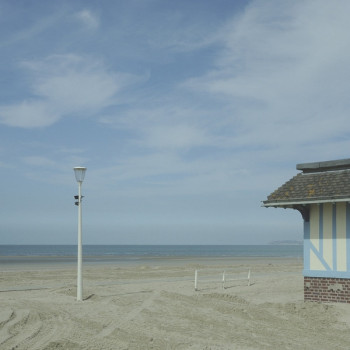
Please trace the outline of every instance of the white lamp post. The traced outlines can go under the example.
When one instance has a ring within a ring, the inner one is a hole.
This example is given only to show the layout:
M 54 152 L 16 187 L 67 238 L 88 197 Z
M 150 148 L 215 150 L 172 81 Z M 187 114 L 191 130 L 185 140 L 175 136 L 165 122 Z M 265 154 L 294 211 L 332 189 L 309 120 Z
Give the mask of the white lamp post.
M 82 200 L 81 189 L 82 183 L 84 179 L 86 168 L 84 167 L 74 167 L 75 176 L 78 183 L 78 196 L 74 196 L 78 201 L 74 203 L 78 206 L 78 259 L 77 266 L 78 264 L 77 271 L 77 300 L 82 301 L 83 282 L 82 281 Z

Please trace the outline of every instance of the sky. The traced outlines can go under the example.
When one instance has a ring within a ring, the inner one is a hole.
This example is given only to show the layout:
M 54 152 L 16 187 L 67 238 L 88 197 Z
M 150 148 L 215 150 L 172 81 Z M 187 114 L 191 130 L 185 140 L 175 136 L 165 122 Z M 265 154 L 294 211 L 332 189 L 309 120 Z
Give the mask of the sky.
M 76 166 L 88 167 L 83 185 L 83 244 L 266 244 L 275 240 L 302 240 L 303 231 L 302 217 L 297 211 L 261 207 L 262 203 L 270 193 L 297 173 L 296 163 L 350 158 L 349 88 L 350 82 L 350 1 L 306 0 L 85 0 L 67 1 L 0 0 L 0 244 L 76 244 L 78 211 L 73 198 L 79 189 L 72 168 Z

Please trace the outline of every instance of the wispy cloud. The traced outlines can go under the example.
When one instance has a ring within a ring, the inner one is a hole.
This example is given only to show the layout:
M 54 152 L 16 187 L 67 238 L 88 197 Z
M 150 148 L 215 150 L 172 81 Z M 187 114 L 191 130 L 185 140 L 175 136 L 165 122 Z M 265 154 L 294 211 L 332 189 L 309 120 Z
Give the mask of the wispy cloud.
M 219 54 L 214 69 L 208 71 L 206 75 L 188 80 L 185 85 L 197 93 L 224 99 L 225 103 L 232 106 L 232 116 L 226 119 L 228 127 L 241 129 L 240 135 L 231 140 L 238 145 L 293 145 L 297 147 L 309 142 L 326 142 L 345 132 L 349 132 L 350 128 L 346 122 L 346 112 L 350 106 L 349 100 L 344 92 L 349 90 L 349 81 L 347 63 L 350 57 L 350 40 L 347 34 L 350 26 L 345 14 L 350 10 L 350 5 L 346 3 L 331 4 L 327 1 L 318 1 L 316 8 L 312 2 L 299 1 L 280 4 L 276 6 L 276 2 L 261 2 L 257 1 L 252 3 L 240 17 L 236 17 L 222 32 L 221 41 L 226 44 Z
M 20 30 L 15 31 L 11 31 L 8 33 L 4 32 L 3 35 L 6 34 L 2 39 L 0 43 L 0 47 L 8 47 L 8 46 L 32 42 L 34 38 L 37 38 L 44 33 L 53 29 L 64 18 L 65 14 L 63 8 L 56 10 L 49 14 L 45 14 L 33 22 L 26 16 L 18 23 Z M 7 15 L 4 11 L 3 17 Z
M 89 28 L 94 29 L 98 28 L 99 24 L 99 19 L 96 15 L 89 10 L 85 9 L 76 14 L 76 16 L 78 19 L 80 21 L 86 26 Z
M 21 127 L 28 128 L 43 127 L 48 126 L 56 122 L 60 117 L 46 102 L 39 100 L 32 100 L 26 100 L 19 103 L 10 105 L 0 106 L 0 122 L 6 125 L 14 127 Z
M 27 70 L 27 73 L 32 81 L 28 94 L 33 97 L 14 104 L 0 106 L 0 122 L 6 125 L 26 128 L 43 127 L 51 125 L 63 117 L 73 115 L 77 116 L 86 115 L 90 116 L 106 107 L 117 103 L 117 94 L 122 88 L 135 81 L 135 76 L 108 71 L 101 62 L 75 55 L 55 55 L 40 61 L 30 61 L 22 62 L 22 68 Z
M 220 191 L 226 189 L 251 191 L 274 186 L 274 177 L 285 173 L 280 169 L 278 174 L 273 171 L 276 164 L 287 164 L 291 170 L 297 162 L 348 156 L 350 127 L 347 121 L 350 104 L 346 95 L 349 85 L 347 61 L 350 55 L 350 40 L 347 34 L 350 28 L 342 6 L 332 6 L 326 1 L 320 1 L 316 8 L 309 2 L 300 1 L 283 3 L 254 1 L 241 14 L 234 17 L 214 34 L 217 40 L 214 65 L 204 74 L 189 79 L 173 88 L 171 97 L 161 93 L 154 99 L 143 105 L 137 104 L 131 105 L 117 117 L 105 119 L 120 129 L 132 131 L 136 137 L 128 139 L 130 150 L 135 153 L 121 166 L 127 178 L 158 182 L 169 186 L 168 190 L 173 193 Z
M 28 156 L 30 157 L 25 157 L 23 160 L 26 164 L 34 166 L 55 167 L 56 167 L 56 162 L 46 157 L 40 156 Z
M 349 111 L 350 59 L 349 21 L 350 3 L 342 1 L 314 0 L 281 1 L 277 0 L 213 1 L 87 1 L 84 6 L 64 0 L 58 16 L 51 2 L 42 2 L 31 10 L 21 12 L 8 0 L 13 20 L 8 20 L 2 33 L 2 69 L 3 93 L 0 100 L 0 124 L 12 127 L 4 128 L 0 138 L 2 174 L 8 173 L 4 181 L 14 181 L 13 170 L 4 168 L 8 164 L 21 170 L 18 176 L 34 179 L 40 187 L 45 182 L 62 184 L 62 189 L 74 184 L 72 166 L 83 165 L 88 167 L 87 182 L 92 200 L 88 202 L 97 214 L 95 223 L 108 217 L 113 238 L 121 215 L 128 225 L 137 221 L 143 236 L 149 222 L 158 223 L 160 215 L 169 230 L 175 222 L 181 225 L 197 220 L 200 224 L 215 222 L 228 227 L 227 242 L 232 242 L 232 232 L 261 232 L 266 215 L 272 217 L 273 211 L 261 214 L 260 201 L 278 184 L 295 174 L 294 164 L 306 161 L 323 160 L 349 157 L 350 141 Z M 280 234 L 286 227 L 283 216 L 281 225 L 274 228 Z M 62 195 L 60 186 L 52 186 L 58 197 Z M 293 235 L 299 229 L 292 226 Z
M 35 80 L 32 88 L 33 93 L 45 99 L 48 103 L 53 105 L 62 112 L 67 111 L 67 113 L 76 112 L 84 112 L 98 108 L 102 108 L 113 103 L 113 99 L 121 86 L 118 75 L 113 72 L 109 72 L 104 68 L 102 64 L 86 60 L 81 57 L 73 55 L 65 56 L 53 56 L 41 62 L 27 62 L 22 64 L 29 68 L 35 75 Z
M 151 127 L 147 130 L 145 130 L 147 139 L 145 143 L 150 147 L 154 147 L 158 149 L 166 149 L 168 148 L 176 150 L 183 149 L 189 149 L 192 147 L 199 146 L 207 144 L 207 139 L 205 133 L 198 128 L 189 125 L 181 124 L 180 125 L 158 126 Z

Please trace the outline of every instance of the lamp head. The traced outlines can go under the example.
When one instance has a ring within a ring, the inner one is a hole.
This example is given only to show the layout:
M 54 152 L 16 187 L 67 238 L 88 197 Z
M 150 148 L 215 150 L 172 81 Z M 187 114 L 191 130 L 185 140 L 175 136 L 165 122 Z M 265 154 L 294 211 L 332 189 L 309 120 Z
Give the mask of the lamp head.
M 85 174 L 87 168 L 85 167 L 76 167 L 72 168 L 74 169 L 76 180 L 79 184 L 79 182 L 81 183 L 83 182 Z

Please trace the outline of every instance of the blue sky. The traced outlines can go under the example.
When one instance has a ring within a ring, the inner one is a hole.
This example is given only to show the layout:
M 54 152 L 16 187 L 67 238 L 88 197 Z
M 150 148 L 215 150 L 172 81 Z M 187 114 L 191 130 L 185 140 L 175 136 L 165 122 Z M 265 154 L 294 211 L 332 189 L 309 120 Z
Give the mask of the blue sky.
M 18 1 L 2 0 L 0 4 L 0 150 L 1 210 L 0 235 L 2 244 L 76 244 L 77 212 L 73 197 L 78 191 L 72 167 L 84 165 L 88 168 L 83 186 L 83 243 L 92 244 L 263 244 L 273 240 L 302 239 L 302 217 L 297 211 L 261 208 L 261 202 L 271 192 L 295 174 L 296 163 L 348 158 L 350 146 L 349 99 L 350 72 L 349 1 L 312 1 L 152 0 Z

